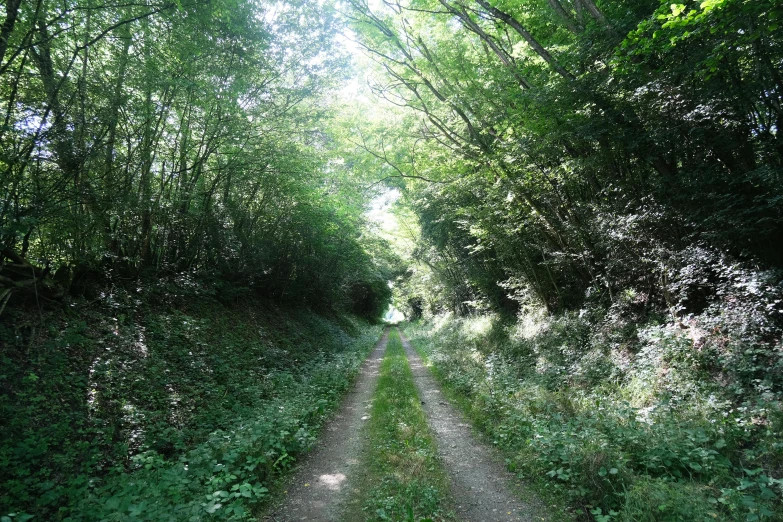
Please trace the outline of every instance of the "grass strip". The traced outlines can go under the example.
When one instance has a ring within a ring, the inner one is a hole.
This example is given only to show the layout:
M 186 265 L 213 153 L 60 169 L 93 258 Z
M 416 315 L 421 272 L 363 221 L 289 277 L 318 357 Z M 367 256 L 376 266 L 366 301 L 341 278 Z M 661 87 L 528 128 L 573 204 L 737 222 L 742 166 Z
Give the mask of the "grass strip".
M 359 480 L 357 497 L 348 505 L 345 520 L 365 520 L 424 521 L 453 520 L 453 515 L 449 513 L 448 480 L 438 456 L 434 437 L 429 427 L 418 396 L 405 352 L 396 329 L 390 332 L 386 353 L 382 365 L 369 419 L 365 428 L 368 441 L 360 465 L 367 471 Z

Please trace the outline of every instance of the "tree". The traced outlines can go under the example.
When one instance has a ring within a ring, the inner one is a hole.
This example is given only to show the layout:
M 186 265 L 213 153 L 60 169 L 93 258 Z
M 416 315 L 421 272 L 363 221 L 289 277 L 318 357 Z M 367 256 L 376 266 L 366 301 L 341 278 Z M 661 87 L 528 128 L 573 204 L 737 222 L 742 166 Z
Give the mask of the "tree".
M 422 225 L 423 233 L 440 254 L 454 256 L 450 266 L 475 266 L 477 275 L 456 277 L 486 298 L 497 293 L 497 282 L 524 286 L 551 310 L 578 306 L 586 294 L 612 297 L 628 286 L 644 287 L 664 299 L 657 268 L 669 253 L 700 240 L 773 267 L 780 267 L 779 253 L 768 247 L 780 240 L 779 156 L 777 134 L 770 131 L 778 117 L 780 95 L 775 64 L 781 64 L 780 41 L 771 31 L 781 15 L 775 3 L 730 1 L 679 4 L 624 2 L 612 5 L 582 1 L 537 3 L 492 1 L 390 1 L 374 8 L 357 0 L 353 3 L 352 20 L 364 48 L 387 80 L 376 84 L 376 92 L 388 101 L 407 108 L 415 122 L 396 132 L 398 142 L 407 146 L 407 161 L 397 164 Z M 497 308 L 504 301 L 491 298 Z
M 357 273 L 343 261 L 343 252 L 360 251 L 361 208 L 345 200 L 344 193 L 324 193 L 323 185 L 329 178 L 329 145 L 321 131 L 329 115 L 325 95 L 335 86 L 345 59 L 332 47 L 337 21 L 330 7 L 297 2 L 266 5 L 248 2 L 146 2 L 120 5 L 99 1 L 55 3 L 42 0 L 28 4 L 8 3 L 2 28 L 2 89 L 5 124 L 2 129 L 0 240 L 4 248 L 36 263 L 85 271 L 109 271 L 130 277 L 187 271 L 214 274 L 248 284 L 276 298 L 320 303 L 343 302 L 352 291 L 344 281 Z M 319 273 L 322 254 L 334 257 L 329 276 Z M 376 285 L 378 274 L 362 272 L 366 284 Z M 7 295 L 18 290 L 6 282 Z

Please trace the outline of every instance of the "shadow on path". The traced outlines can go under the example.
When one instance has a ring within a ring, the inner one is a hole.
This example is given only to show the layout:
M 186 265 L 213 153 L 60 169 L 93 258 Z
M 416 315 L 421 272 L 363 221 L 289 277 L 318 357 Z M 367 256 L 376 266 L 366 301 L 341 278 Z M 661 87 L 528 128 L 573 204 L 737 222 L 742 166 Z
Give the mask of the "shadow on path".
M 379 374 L 379 369 L 386 347 L 389 329 L 387 327 L 371 354 L 363 364 L 353 390 L 347 395 L 338 411 L 326 424 L 313 449 L 303 460 L 299 468 L 289 480 L 283 500 L 269 509 L 260 520 L 279 522 L 308 521 L 330 522 L 339 520 L 339 508 L 346 494 L 348 480 L 357 470 L 358 458 L 362 451 L 361 426 L 368 417 L 368 412 Z

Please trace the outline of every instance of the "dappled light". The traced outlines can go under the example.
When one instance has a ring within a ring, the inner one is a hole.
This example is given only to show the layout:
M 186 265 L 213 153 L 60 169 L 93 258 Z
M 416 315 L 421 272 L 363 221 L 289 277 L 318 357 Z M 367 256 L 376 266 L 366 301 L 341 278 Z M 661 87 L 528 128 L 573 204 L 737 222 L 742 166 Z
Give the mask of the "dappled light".
M 342 483 L 345 481 L 346 477 L 343 473 L 336 473 L 334 474 L 325 474 L 320 476 L 319 479 L 320 483 L 324 485 L 329 489 L 337 492 L 340 488 Z
M 469 453 L 455 423 L 438 427 L 436 406 L 448 396 L 497 450 L 509 469 L 528 483 L 545 519 L 579 522 L 783 521 L 783 136 L 783 12 L 779 0 L 385 0 L 3 1 L 0 11 L 0 522 L 60 520 L 64 522 L 217 520 L 251 522 L 278 504 L 279 484 L 334 430 L 346 445 L 340 461 L 328 460 L 303 481 L 297 500 L 319 490 L 307 516 L 341 520 L 450 520 L 453 492 L 435 442 L 439 435 Z M 392 332 L 388 365 L 373 345 L 382 332 Z M 482 510 L 454 514 L 469 520 L 495 520 Z M 342 432 L 326 421 L 346 414 L 353 419 Z M 361 452 L 362 441 L 372 438 L 385 453 Z M 397 328 L 411 336 L 412 346 L 397 345 Z M 415 388 L 430 370 L 438 384 Z M 353 485 L 361 468 L 374 484 Z M 489 507 L 483 497 L 454 505 Z M 355 403 L 354 382 L 366 387 Z

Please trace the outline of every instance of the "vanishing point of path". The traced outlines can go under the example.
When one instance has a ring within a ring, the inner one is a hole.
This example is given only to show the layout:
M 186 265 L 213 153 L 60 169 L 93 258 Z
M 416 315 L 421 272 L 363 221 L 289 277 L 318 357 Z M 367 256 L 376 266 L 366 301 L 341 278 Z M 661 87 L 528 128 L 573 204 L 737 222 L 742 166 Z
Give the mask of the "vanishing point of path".
M 501 459 L 495 450 L 478 441 L 471 432 L 470 426 L 458 411 L 451 406 L 405 336 L 399 333 L 410 364 L 416 386 L 429 424 L 435 435 L 439 453 L 449 478 L 454 511 L 458 520 L 468 522 L 540 522 L 549 520 L 544 505 L 517 483 L 515 475 L 506 471 Z M 340 508 L 351 493 L 346 486 L 350 478 L 361 473 L 357 465 L 362 449 L 362 426 L 367 417 L 389 334 L 387 329 L 363 366 L 354 389 L 347 397 L 339 411 L 327 425 L 315 448 L 306 458 L 289 483 L 285 498 L 265 515 L 262 520 L 278 522 L 309 521 L 332 522 L 360 522 L 343 520 L 340 514 Z

